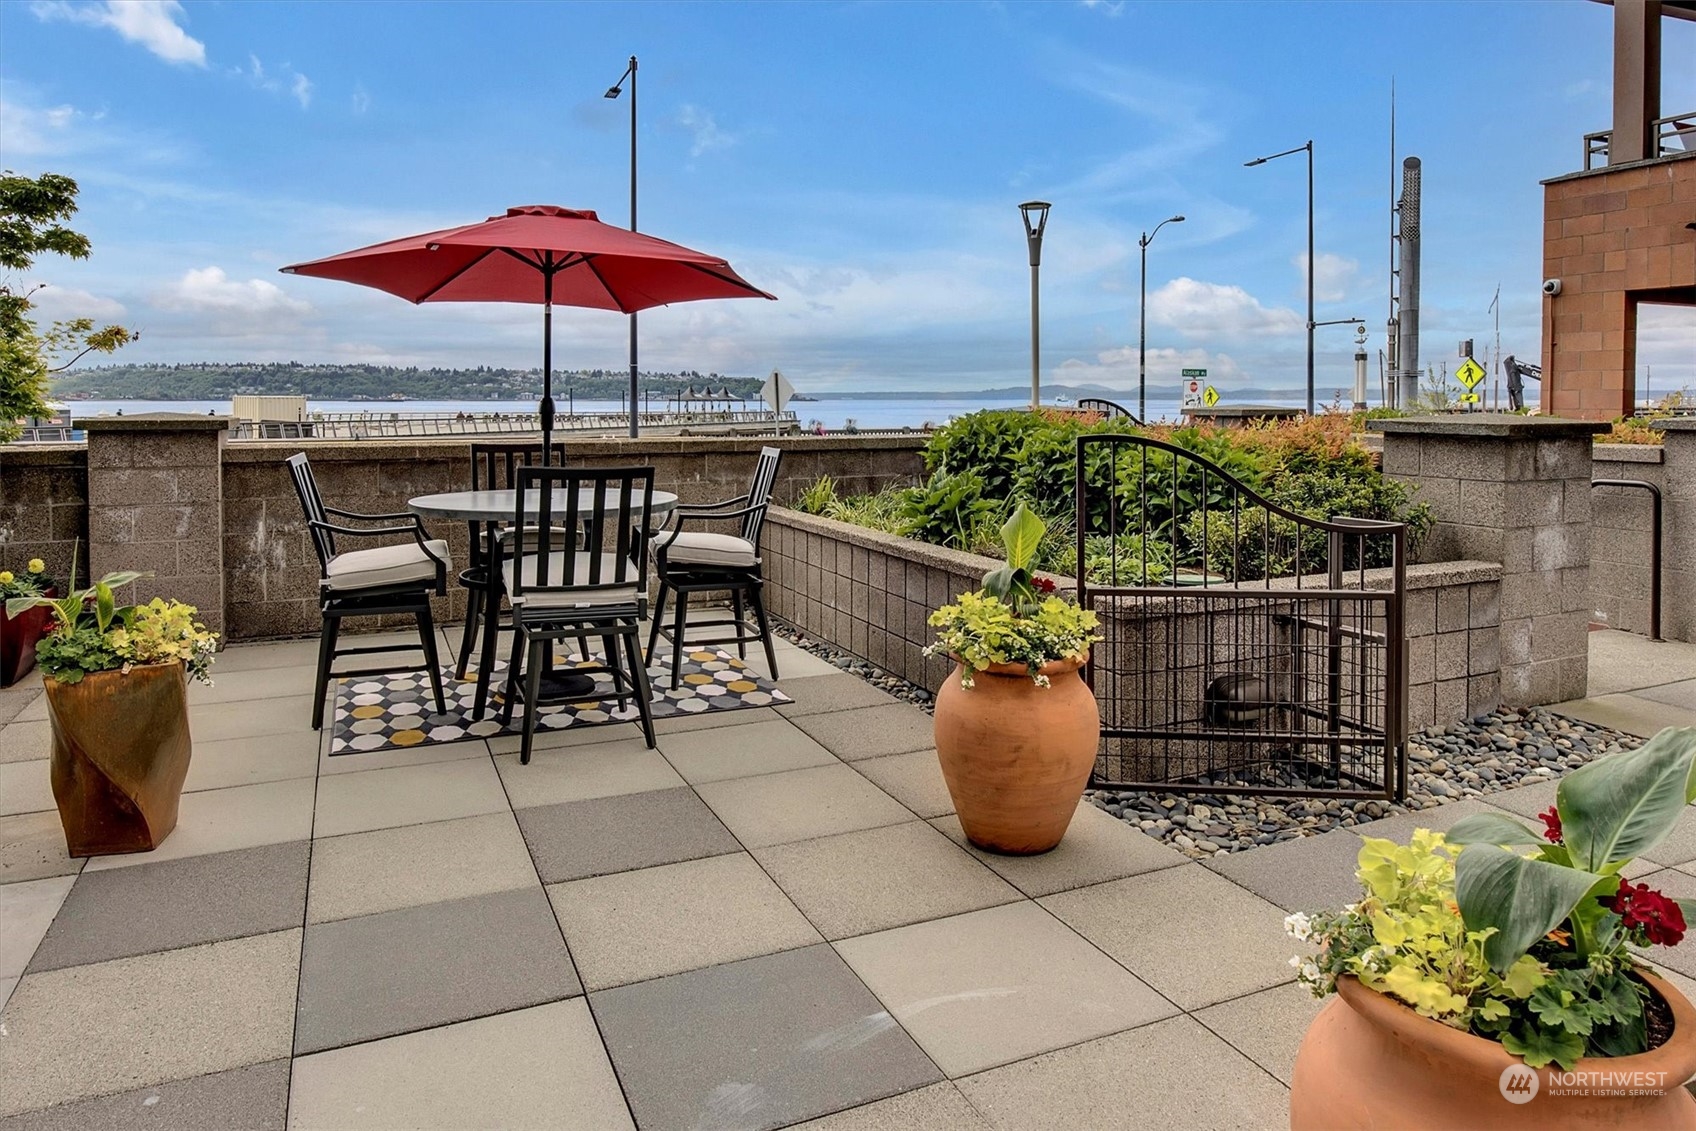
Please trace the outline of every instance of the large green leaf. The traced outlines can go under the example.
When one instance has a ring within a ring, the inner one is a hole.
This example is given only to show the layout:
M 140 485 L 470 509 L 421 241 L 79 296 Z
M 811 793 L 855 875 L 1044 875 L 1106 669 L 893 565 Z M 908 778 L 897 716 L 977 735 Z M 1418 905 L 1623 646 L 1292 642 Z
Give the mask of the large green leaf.
M 1564 920 L 1602 877 L 1573 868 L 1567 868 L 1520 856 L 1493 844 L 1472 844 L 1463 850 L 1456 862 L 1456 901 L 1469 931 L 1496 930 L 1485 942 L 1485 957 L 1498 972 L 1505 971 L 1537 941 Z
M 1006 552 L 1008 566 L 1016 571 L 1028 568 L 1034 560 L 1047 525 L 1022 501 L 1013 514 L 1002 527 L 1001 533 Z
M 1472 844 L 1543 846 L 1543 838 L 1519 822 L 1501 814 L 1480 814 L 1465 817 L 1445 833 L 1445 840 L 1450 844 L 1460 846 Z
M 1696 764 L 1696 727 L 1666 728 L 1640 748 L 1601 759 L 1570 773 L 1557 787 L 1557 804 L 1563 824 L 1563 837 L 1577 867 L 1599 872 L 1610 863 L 1627 861 L 1653 848 L 1671 833 L 1685 806 L 1696 798 L 1691 775 Z

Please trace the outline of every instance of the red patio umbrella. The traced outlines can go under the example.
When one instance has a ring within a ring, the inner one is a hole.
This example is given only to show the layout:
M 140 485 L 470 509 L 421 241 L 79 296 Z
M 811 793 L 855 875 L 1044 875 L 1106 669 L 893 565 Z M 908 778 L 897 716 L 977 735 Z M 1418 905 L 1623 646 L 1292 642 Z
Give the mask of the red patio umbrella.
M 520 206 L 479 223 L 403 238 L 280 269 L 285 273 L 335 279 L 373 287 L 416 303 L 443 301 L 540 303 L 544 308 L 544 393 L 540 408 L 545 453 L 549 452 L 555 407 L 551 390 L 551 320 L 553 303 L 631 313 L 657 306 L 704 299 L 749 297 L 776 298 L 746 282 L 722 259 L 650 236 L 603 224 L 594 212 L 549 205 Z M 633 422 L 637 409 L 636 374 L 633 367 L 630 409 Z

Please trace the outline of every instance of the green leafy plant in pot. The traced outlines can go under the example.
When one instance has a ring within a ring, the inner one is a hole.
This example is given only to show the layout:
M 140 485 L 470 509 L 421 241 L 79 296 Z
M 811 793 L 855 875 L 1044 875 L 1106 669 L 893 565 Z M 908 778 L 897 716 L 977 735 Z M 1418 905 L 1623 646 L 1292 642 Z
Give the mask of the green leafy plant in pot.
M 1696 901 L 1669 898 L 1653 875 L 1639 884 L 1622 876 L 1635 858 L 1667 839 L 1696 797 L 1696 728 L 1665 729 L 1644 746 L 1590 763 L 1562 779 L 1539 832 L 1504 814 L 1469 815 L 1444 834 L 1419 829 L 1409 846 L 1366 838 L 1357 861 L 1366 896 L 1340 912 L 1290 916 L 1290 932 L 1317 946 L 1316 955 L 1294 959 L 1301 981 L 1318 995 L 1340 994 L 1308 1031 L 1292 1083 L 1292 1128 L 1424 1126 L 1696 1128 L 1696 1101 L 1680 1086 L 1696 1072 L 1696 1012 L 1676 989 L 1654 975 L 1639 954 L 1679 943 L 1696 915 Z
M 31 558 L 21 573 L 0 569 L 0 687 L 11 686 L 34 669 L 36 644 L 49 628 L 51 613 L 45 608 L 25 608 L 14 618 L 4 606 L 14 599 L 56 595 L 55 582 L 41 558 Z
M 128 571 L 108 574 L 86 589 L 75 589 L 74 565 L 69 593 L 62 598 L 24 597 L 7 601 L 9 616 L 44 607 L 52 618 L 51 628 L 37 645 L 37 661 L 42 670 L 52 736 L 49 774 L 71 856 L 151 851 L 175 828 L 181 790 L 191 756 L 186 682 L 191 678 L 208 683 L 218 638 L 195 619 L 195 607 L 157 598 L 145 604 L 119 606 L 115 591 L 147 575 Z
M 938 633 L 927 654 L 944 653 L 955 661 L 955 669 L 939 690 L 933 715 L 939 762 L 967 838 L 980 847 L 1008 854 L 1034 854 L 1052 849 L 1063 836 L 1093 767 L 1099 740 L 1099 716 L 1095 699 L 1079 674 L 1097 637 L 1097 616 L 1055 593 L 1053 583 L 1030 570 L 1047 526 L 1022 503 L 1001 529 L 1006 562 L 985 575 L 981 588 L 934 612 L 928 620 Z

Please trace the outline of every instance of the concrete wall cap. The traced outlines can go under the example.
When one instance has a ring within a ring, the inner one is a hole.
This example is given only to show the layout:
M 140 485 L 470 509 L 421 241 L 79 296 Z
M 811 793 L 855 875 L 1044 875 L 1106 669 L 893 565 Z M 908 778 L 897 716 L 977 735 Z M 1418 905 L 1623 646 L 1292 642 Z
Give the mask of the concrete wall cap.
M 1634 170 L 1696 158 L 1696 150 L 1670 153 L 1636 162 L 1627 162 L 1578 171 L 1542 180 L 1540 183 L 1546 186 L 1570 181 L 1603 176 L 1612 173 L 1616 174 L 1628 170 Z
M 225 431 L 230 427 L 232 417 L 181 413 L 151 413 L 123 416 L 102 416 L 79 419 L 76 424 L 86 432 L 120 432 L 133 431 L 142 432 Z
M 1696 417 L 1682 416 L 1653 421 L 1651 426 L 1664 431 L 1681 432 L 1696 432 Z
M 1658 464 L 1664 462 L 1664 450 L 1660 445 L 1650 444 L 1618 444 L 1597 442 L 1593 448 L 1593 459 L 1598 462 L 1612 462 Z
M 696 437 L 659 436 L 582 438 L 556 432 L 555 441 L 565 443 L 568 462 L 576 463 L 585 458 L 604 458 L 614 463 L 627 462 L 631 452 L 646 456 L 728 455 L 755 454 L 764 446 L 776 446 L 788 453 L 835 451 L 921 451 L 928 441 L 928 434 L 753 437 L 700 436 Z M 533 442 L 540 446 L 539 434 L 494 434 L 430 438 L 415 438 L 244 440 L 232 441 L 226 449 L 225 462 L 271 464 L 303 451 L 315 462 L 360 461 L 387 462 L 420 459 L 468 459 L 472 442 Z
M 1539 440 L 1588 437 L 1609 431 L 1611 426 L 1608 422 L 1574 420 L 1555 417 L 1477 413 L 1389 418 L 1369 421 L 1369 428 L 1388 434 L 1430 436 L 1461 439 L 1508 439 Z

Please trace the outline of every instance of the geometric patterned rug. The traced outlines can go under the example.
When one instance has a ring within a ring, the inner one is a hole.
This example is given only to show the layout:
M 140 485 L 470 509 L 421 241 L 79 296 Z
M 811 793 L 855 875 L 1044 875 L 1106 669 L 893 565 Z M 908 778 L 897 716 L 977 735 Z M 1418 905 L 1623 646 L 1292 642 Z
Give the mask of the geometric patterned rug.
M 503 729 L 498 718 L 507 664 L 499 660 L 493 673 L 489 708 L 481 721 L 471 721 L 477 670 L 469 669 L 465 680 L 455 680 L 451 668 L 444 668 L 444 693 L 449 711 L 437 714 L 428 680 L 420 671 L 338 680 L 330 752 L 334 756 L 522 733 L 524 703 L 516 704 L 511 725 Z M 669 655 L 649 670 L 652 689 L 651 712 L 655 719 L 791 703 L 791 698 L 728 651 L 703 646 L 684 655 L 680 687 L 670 689 Z M 597 685 L 579 701 L 542 707 L 537 722 L 537 732 L 632 722 L 640 717 L 634 704 L 602 697 L 612 690 L 611 678 L 603 673 L 595 676 Z M 555 654 L 555 669 L 594 665 L 600 654 L 587 661 L 576 651 Z

